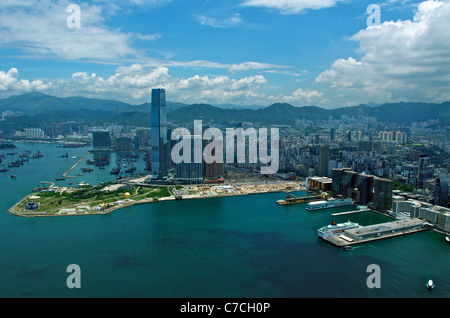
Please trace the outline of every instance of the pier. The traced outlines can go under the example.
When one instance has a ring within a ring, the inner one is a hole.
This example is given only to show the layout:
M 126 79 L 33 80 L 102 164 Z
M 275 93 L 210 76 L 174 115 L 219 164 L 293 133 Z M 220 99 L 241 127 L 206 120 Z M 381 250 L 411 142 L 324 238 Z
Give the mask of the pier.
M 84 160 L 84 157 L 80 157 L 82 158 L 76 163 L 68 170 L 63 174 L 63 177 L 71 178 L 75 178 L 78 176 L 68 176 L 67 174 L 72 170 L 79 164 Z
M 346 230 L 342 233 L 341 233 L 328 237 L 322 239 L 329 242 L 336 246 L 340 247 L 368 242 L 376 240 L 388 238 L 417 232 L 427 230 L 429 229 L 429 223 L 423 220 L 417 219 L 405 219 L 396 221 L 366 226 L 360 226 L 356 228 Z
M 362 210 L 357 210 L 344 212 L 334 213 L 332 215 L 333 217 L 336 216 L 346 215 L 359 213 L 364 212 L 370 212 L 373 210 L 367 209 L 360 209 Z

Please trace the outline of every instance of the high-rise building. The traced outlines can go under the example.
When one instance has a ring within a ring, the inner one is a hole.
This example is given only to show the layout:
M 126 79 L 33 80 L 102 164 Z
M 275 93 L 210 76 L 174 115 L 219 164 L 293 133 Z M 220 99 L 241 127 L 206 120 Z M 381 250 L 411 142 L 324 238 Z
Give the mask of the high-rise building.
M 93 143 L 94 151 L 110 151 L 111 143 L 109 132 L 110 131 L 95 131 L 92 133 L 93 139 Z
M 387 210 L 392 209 L 392 202 L 393 181 L 388 179 L 379 178 L 375 178 L 373 185 L 373 204 L 376 209 L 384 211 Z
M 436 179 L 436 181 L 434 193 L 434 204 L 440 206 L 448 208 L 449 196 L 449 188 L 448 179 L 446 175 L 444 174 L 439 174 L 439 175 Z
M 330 130 L 330 141 L 334 141 L 335 137 L 335 130 L 336 129 L 332 128 Z
M 161 179 L 167 175 L 167 167 L 170 156 L 170 152 L 167 133 L 167 124 L 166 109 L 165 90 L 163 89 L 152 89 L 151 112 L 151 138 L 152 152 L 151 156 L 152 160 L 152 179 Z
M 224 174 L 224 166 L 223 162 L 217 162 L 215 161 L 211 163 L 207 163 L 203 158 L 203 174 L 204 178 L 209 180 L 213 179 L 222 178 Z M 211 155 L 214 156 L 216 155 L 215 151 L 215 147 L 212 151 Z M 205 144 L 206 145 L 211 142 L 213 141 L 211 140 L 207 140 L 206 139 Z
M 133 149 L 132 139 L 128 137 L 120 136 L 122 137 L 117 137 L 115 141 L 115 150 L 118 151 L 132 151 Z
M 319 169 L 318 173 L 320 177 L 328 176 L 328 169 L 330 153 L 328 145 L 321 145 L 320 147 L 319 160 Z
M 7 124 L 3 124 L 3 132 L 2 134 L 3 138 L 8 138 L 13 137 L 14 133 L 14 128 L 13 123 L 5 123 Z
M 199 142 L 201 145 L 202 141 L 202 135 L 189 135 L 191 134 L 182 136 L 183 140 L 191 140 L 190 144 L 191 146 L 191 153 L 188 162 L 183 161 L 180 163 L 175 164 L 176 180 L 184 183 L 193 184 L 199 184 L 203 182 L 203 165 L 202 161 L 198 162 L 195 162 L 195 158 L 201 156 L 203 151 L 201 146 L 197 149 L 194 145 Z

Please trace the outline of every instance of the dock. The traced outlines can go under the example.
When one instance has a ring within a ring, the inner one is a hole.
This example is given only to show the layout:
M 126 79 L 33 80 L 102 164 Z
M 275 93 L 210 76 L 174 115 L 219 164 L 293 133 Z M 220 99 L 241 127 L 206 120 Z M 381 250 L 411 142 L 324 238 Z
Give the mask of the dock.
M 346 215 L 359 213 L 364 212 L 370 212 L 373 210 L 367 209 L 360 209 L 362 210 L 358 210 L 343 212 L 335 213 L 331 214 L 333 217 L 336 216 Z
M 340 247 L 368 242 L 381 239 L 389 238 L 402 235 L 409 234 L 430 229 L 429 228 L 429 223 L 423 220 L 417 219 L 405 219 L 384 223 L 367 226 L 360 226 L 356 228 L 346 230 L 342 233 L 337 234 L 323 239 L 336 246 Z

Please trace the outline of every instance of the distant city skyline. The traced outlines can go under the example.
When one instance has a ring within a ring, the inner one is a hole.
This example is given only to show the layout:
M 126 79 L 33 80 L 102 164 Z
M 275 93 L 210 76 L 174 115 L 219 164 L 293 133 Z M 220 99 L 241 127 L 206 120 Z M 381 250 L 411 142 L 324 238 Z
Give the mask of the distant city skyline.
M 379 2 L 347 0 L 318 1 L 300 0 L 231 0 L 226 2 L 193 0 L 147 0 L 123 2 L 117 1 L 24 0 L 19 2 L 3 1 L 0 5 L 0 98 L 32 91 L 61 97 L 76 96 L 113 99 L 133 104 L 147 102 L 151 89 L 161 87 L 171 92 L 169 101 L 185 103 L 256 105 L 267 106 L 274 103 L 287 103 L 297 106 L 313 105 L 326 108 L 401 101 L 440 102 L 450 100 L 450 58 L 447 54 L 450 50 L 450 1 L 383 0 Z M 379 24 L 372 25 L 369 21 L 374 13 L 372 5 L 379 9 Z

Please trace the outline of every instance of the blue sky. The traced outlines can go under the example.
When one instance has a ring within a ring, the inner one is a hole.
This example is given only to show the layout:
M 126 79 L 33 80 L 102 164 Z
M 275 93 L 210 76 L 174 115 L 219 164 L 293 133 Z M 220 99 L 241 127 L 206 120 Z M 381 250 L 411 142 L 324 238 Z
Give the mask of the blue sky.
M 370 102 L 420 101 L 439 102 L 450 100 L 450 4 L 448 0 L 434 1 L 393 0 L 373 1 L 339 0 L 142 0 L 128 1 L 2 0 L 0 7 L 0 97 L 35 91 L 58 96 L 81 96 L 114 99 L 136 104 L 149 101 L 151 88 L 166 87 L 168 100 L 190 104 L 195 103 L 251 105 L 268 105 L 278 102 L 287 102 L 295 106 L 314 105 L 326 108 L 349 106 Z M 380 25 L 367 26 L 367 7 L 372 4 L 379 5 L 381 16 Z M 66 20 L 74 13 L 66 10 L 72 3 L 80 7 L 80 27 L 70 28 Z

